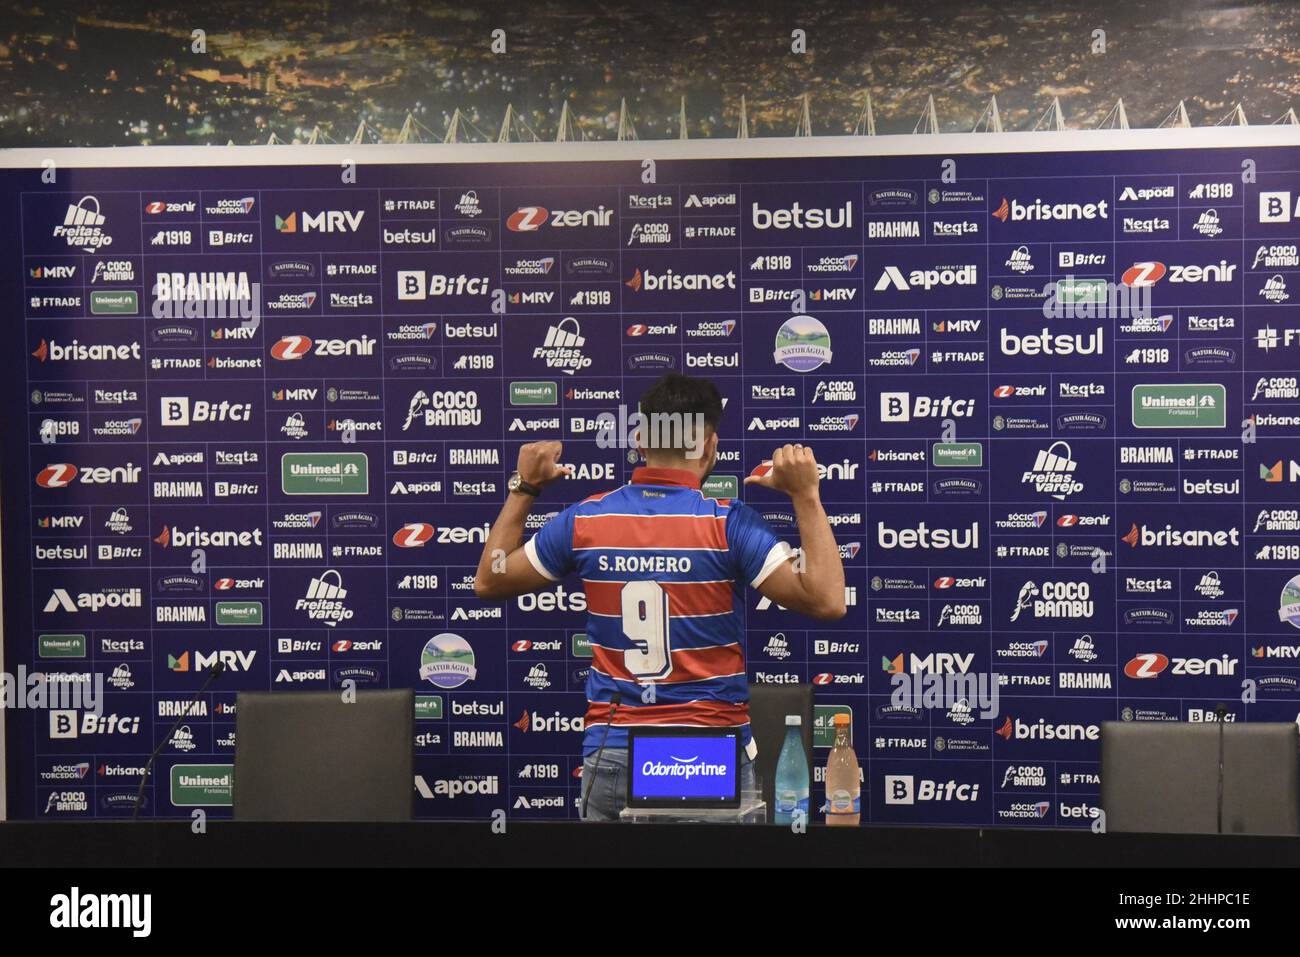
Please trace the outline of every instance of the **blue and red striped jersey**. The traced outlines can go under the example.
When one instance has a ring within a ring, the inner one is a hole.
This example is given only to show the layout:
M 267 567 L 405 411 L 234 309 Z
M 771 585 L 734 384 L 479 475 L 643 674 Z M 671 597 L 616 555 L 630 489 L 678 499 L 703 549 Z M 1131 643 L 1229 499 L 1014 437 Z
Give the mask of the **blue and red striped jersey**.
M 550 521 L 524 545 L 529 560 L 540 574 L 555 581 L 577 571 L 585 588 L 593 660 L 586 686 L 588 702 L 584 754 L 594 752 L 608 729 L 607 747 L 626 748 L 628 726 L 697 726 L 741 728 L 743 744 L 749 746 L 748 691 L 744 650 L 743 591 L 745 584 L 757 587 L 772 571 L 794 554 L 762 517 L 739 501 L 705 498 L 693 473 L 683 470 L 641 467 L 634 471 L 630 484 L 571 505 Z M 611 722 L 611 701 L 616 692 L 621 700 Z

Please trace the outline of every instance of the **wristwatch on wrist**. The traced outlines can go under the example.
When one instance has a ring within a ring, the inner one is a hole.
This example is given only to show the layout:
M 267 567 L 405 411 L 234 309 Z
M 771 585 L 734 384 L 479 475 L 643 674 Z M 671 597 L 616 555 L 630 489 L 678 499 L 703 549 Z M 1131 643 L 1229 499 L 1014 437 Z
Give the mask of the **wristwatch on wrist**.
M 508 492 L 522 494 L 534 497 L 537 497 L 542 491 L 541 487 L 534 485 L 523 480 L 517 469 L 510 477 L 507 483 Z

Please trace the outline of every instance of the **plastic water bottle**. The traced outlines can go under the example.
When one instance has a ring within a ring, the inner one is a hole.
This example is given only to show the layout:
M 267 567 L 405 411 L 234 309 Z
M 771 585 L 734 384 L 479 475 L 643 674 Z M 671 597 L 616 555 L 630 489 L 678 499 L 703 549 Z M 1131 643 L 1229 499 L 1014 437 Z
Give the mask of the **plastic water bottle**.
M 809 767 L 801 733 L 801 718 L 797 715 L 786 715 L 787 730 L 776 768 L 774 823 L 779 824 L 790 824 L 798 812 L 803 820 L 807 824 L 809 805 Z
M 826 815 L 826 824 L 833 826 L 857 826 L 860 822 L 860 771 L 858 762 L 850 741 L 850 719 L 847 713 L 837 713 L 834 717 L 835 742 L 827 763 L 825 781 L 827 798 Z

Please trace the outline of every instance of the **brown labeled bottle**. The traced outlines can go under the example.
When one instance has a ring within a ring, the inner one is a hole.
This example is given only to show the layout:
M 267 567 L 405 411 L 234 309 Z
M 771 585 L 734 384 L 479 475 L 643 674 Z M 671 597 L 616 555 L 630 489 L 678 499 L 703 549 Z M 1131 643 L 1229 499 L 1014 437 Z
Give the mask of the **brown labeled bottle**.
M 826 812 L 826 824 L 832 826 L 857 826 L 860 822 L 860 774 L 859 765 L 850 741 L 850 716 L 845 713 L 837 713 L 833 718 L 835 736 L 833 748 L 828 758 L 825 775 L 825 783 L 827 799 Z

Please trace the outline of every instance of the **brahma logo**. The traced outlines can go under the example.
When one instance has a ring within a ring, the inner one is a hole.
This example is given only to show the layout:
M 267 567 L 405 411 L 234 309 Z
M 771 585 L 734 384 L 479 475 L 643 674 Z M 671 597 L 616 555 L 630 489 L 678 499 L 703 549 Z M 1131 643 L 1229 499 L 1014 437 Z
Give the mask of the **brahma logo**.
M 1162 653 L 1138 653 L 1124 667 L 1124 672 L 1127 677 L 1135 679 L 1142 679 L 1155 678 L 1169 666 L 1171 660 Z
M 308 336 L 297 335 L 283 336 L 271 349 L 271 356 L 278 360 L 297 360 L 310 353 L 314 341 Z
M 393 535 L 393 541 L 396 546 L 403 548 L 410 548 L 421 547 L 431 540 L 435 532 L 434 526 L 426 523 L 407 523 Z
M 545 224 L 549 216 L 549 212 L 546 208 L 538 206 L 521 207 L 508 217 L 506 225 L 508 229 L 514 232 L 536 232 Z
M 35 480 L 38 485 L 45 488 L 62 488 L 72 483 L 78 473 L 78 467 L 72 464 L 63 463 L 48 465 L 37 474 Z

